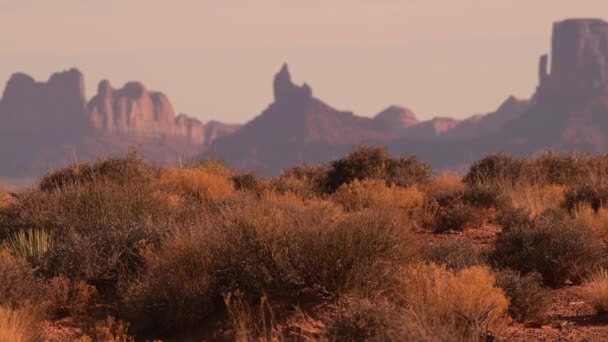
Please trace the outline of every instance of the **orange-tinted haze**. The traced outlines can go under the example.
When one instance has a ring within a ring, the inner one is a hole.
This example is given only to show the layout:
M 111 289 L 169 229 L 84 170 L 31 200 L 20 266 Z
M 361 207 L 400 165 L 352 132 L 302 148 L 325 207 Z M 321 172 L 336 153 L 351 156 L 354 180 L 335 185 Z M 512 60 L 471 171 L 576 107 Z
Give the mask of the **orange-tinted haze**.
M 491 110 L 510 94 L 527 97 L 536 85 L 538 55 L 549 51 L 551 23 L 568 17 L 596 17 L 608 19 L 606 0 L 448 0 L 305 0 L 262 0 L 256 1 L 202 0 L 148 1 L 136 0 L 61 0 L 45 1 L 23 0 L 0 0 L 0 83 L 4 84 L 12 72 L 23 71 L 45 80 L 51 72 L 75 66 L 85 73 L 88 94 L 92 95 L 99 80 L 107 77 L 115 87 L 129 80 L 140 80 L 150 88 L 161 90 L 169 96 L 177 110 L 206 120 L 211 119 L 233 122 L 244 122 L 261 111 L 272 99 L 271 79 L 284 60 L 290 63 L 295 80 L 311 83 L 315 95 L 340 109 L 347 109 L 363 115 L 371 115 L 392 104 L 408 106 L 425 119 L 434 115 L 462 117 Z

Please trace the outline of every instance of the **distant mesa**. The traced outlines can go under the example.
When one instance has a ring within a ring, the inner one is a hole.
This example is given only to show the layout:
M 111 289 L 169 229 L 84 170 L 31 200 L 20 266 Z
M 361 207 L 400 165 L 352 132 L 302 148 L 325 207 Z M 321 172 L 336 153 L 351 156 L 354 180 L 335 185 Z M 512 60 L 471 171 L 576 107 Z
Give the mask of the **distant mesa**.
M 538 59 L 538 86 L 529 99 L 519 99 L 509 95 L 492 113 L 476 114 L 464 119 L 437 117 L 427 120 L 419 120 L 413 111 L 403 106 L 391 105 L 373 117 L 360 116 L 350 111 L 336 109 L 313 95 L 312 89 L 308 84 L 294 85 L 288 65 L 283 65 L 272 80 L 274 101 L 258 115 L 243 125 L 229 125 L 214 121 L 203 123 L 185 114 L 177 114 L 168 97 L 161 92 L 149 90 L 140 82 L 129 82 L 117 89 L 106 80 L 100 82 L 95 96 L 89 100 L 85 99 L 84 77 L 76 68 L 54 74 L 45 82 L 38 82 L 24 73 L 14 74 L 7 83 L 0 102 L 0 160 L 9 161 L 0 165 L 0 177 L 34 175 L 67 164 L 74 155 L 80 160 L 90 160 L 102 155 L 114 154 L 135 146 L 149 159 L 161 163 L 172 163 L 183 157 L 194 158 L 206 153 L 225 160 L 232 167 L 272 175 L 299 162 L 323 163 L 342 155 L 358 144 L 385 145 L 394 154 L 415 154 L 439 168 L 459 168 L 486 154 L 497 151 L 527 155 L 545 149 L 561 151 L 606 152 L 608 145 L 608 23 L 600 19 L 568 19 L 554 24 L 551 51 Z
M 173 162 L 181 158 L 198 156 L 215 139 L 238 129 L 239 125 L 227 125 L 217 122 L 206 124 L 182 114 L 177 117 L 169 98 L 160 92 L 147 90 L 140 82 L 128 82 L 122 88 L 114 89 L 107 80 L 100 82 L 95 96 L 88 102 L 85 96 L 84 77 L 76 68 L 55 73 L 45 82 L 38 82 L 25 73 L 15 73 L 7 82 L 0 104 L 0 159 L 13 161 L 0 165 L 0 176 L 38 176 L 44 171 L 65 165 L 73 158 L 83 161 L 97 158 L 102 155 L 111 155 L 123 152 L 132 147 L 139 148 L 148 159 L 162 163 Z

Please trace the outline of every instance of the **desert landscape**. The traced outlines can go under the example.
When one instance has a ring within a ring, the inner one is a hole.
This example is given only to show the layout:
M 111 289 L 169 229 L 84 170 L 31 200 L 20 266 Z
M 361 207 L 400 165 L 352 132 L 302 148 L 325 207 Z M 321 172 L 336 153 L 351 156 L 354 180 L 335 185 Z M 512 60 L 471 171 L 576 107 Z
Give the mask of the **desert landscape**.
M 238 172 L 210 159 L 183 167 L 163 167 L 145 163 L 136 153 L 76 165 L 46 175 L 37 186 L 19 193 L 2 193 L 0 215 L 2 246 L 0 250 L 0 339 L 5 341 L 262 340 L 341 340 L 450 341 L 601 340 L 607 335 L 608 283 L 606 245 L 608 234 L 608 188 L 603 175 L 608 167 L 608 156 L 545 153 L 533 158 L 514 158 L 504 154 L 492 154 L 474 163 L 464 177 L 449 173 L 433 174 L 431 166 L 412 156 L 391 157 L 385 148 L 363 146 L 323 166 L 297 165 L 270 179 Z
M 186 114 L 178 110 L 166 94 L 139 81 L 127 81 L 120 88 L 103 78 L 89 94 L 84 72 L 75 67 L 53 73 L 43 82 L 24 72 L 10 73 L 0 99 L 0 342 L 77 341 L 399 341 L 440 342 L 463 341 L 608 341 L 608 22 L 600 18 L 564 18 L 552 23 L 550 49 L 534 60 L 536 87 L 525 99 L 507 93 L 491 112 L 462 116 L 419 115 L 405 106 L 387 103 L 385 109 L 370 116 L 339 109 L 320 99 L 312 85 L 294 81 L 289 63 L 280 64 L 271 80 L 272 100 L 263 110 L 252 108 L 245 120 L 202 120 L 202 113 Z M 234 75 L 245 81 L 254 75 L 223 70 L 206 80 L 219 92 L 196 95 L 229 107 L 251 95 L 233 92 Z M 115 36 L 115 45 L 153 59 L 143 35 L 121 46 L 122 36 Z M 154 46 L 179 48 L 180 39 L 151 35 Z M 69 58 L 72 44 L 53 51 L 53 58 Z M 112 14 L 109 18 L 134 22 L 126 4 L 123 17 Z M 467 39 L 485 39 L 481 25 Z M 383 85 L 373 85 L 370 97 L 382 94 Z M 104 40 L 94 54 L 112 60 L 103 50 Z M 249 51 L 272 49 L 272 40 Z M 232 36 L 229 31 L 218 34 L 220 44 Z M 199 24 L 180 20 L 189 32 Z M 482 88 L 463 78 L 461 87 Z M 228 102 L 220 87 L 229 83 Z M 26 52 L 15 52 L 14 60 L 25 59 Z M 337 52 L 319 43 L 328 56 Z M 425 43 L 446 43 L 431 36 Z M 354 40 L 365 46 L 365 33 Z M 5 13 L 18 13 L 17 7 L 7 7 Z M 240 49 L 228 46 L 231 56 Z M 200 60 L 212 61 L 211 53 Z

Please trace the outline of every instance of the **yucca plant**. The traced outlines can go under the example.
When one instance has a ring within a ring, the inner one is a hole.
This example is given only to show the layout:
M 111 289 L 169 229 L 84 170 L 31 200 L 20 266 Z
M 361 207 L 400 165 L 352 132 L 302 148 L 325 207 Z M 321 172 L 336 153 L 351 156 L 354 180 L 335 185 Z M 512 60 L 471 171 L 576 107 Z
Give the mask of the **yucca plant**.
M 52 248 L 53 241 L 50 232 L 44 229 L 25 229 L 11 235 L 2 243 L 2 247 L 6 248 L 14 254 L 29 260 L 33 259 L 35 260 L 39 258 L 49 250 Z

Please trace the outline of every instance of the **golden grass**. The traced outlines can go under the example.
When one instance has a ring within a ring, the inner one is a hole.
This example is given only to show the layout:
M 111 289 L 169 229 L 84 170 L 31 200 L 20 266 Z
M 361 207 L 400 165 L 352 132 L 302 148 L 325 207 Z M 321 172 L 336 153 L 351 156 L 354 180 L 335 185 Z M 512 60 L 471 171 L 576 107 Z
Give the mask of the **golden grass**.
M 600 237 L 604 238 L 608 236 L 608 208 L 599 208 L 597 212 L 593 210 L 590 204 L 586 203 L 578 203 L 573 210 L 573 215 L 575 219 L 583 225 L 591 229 Z
M 587 293 L 589 302 L 597 314 L 598 313 L 603 313 L 608 311 L 608 271 L 604 269 L 600 269 L 593 274 L 589 277 L 586 283 Z
M 514 208 L 524 208 L 529 210 L 532 217 L 549 208 L 559 208 L 564 199 L 565 187 L 560 185 L 527 185 L 520 184 L 518 185 L 513 185 L 503 186 L 501 190 L 502 193 Z
M 509 302 L 502 290 L 495 287 L 495 278 L 487 268 L 479 266 L 475 266 L 456 272 L 449 271 L 444 267 L 433 264 L 415 264 L 405 270 L 402 280 L 402 292 L 408 307 L 416 317 L 422 330 L 437 324 L 447 326 L 452 325 L 456 330 L 487 331 L 497 332 L 503 328 L 509 321 L 507 314 Z
M 4 188 L 0 187 L 0 209 L 7 207 L 10 203 L 10 196 L 8 192 Z
M 424 185 L 422 189 L 427 195 L 432 195 L 444 192 L 448 192 L 452 193 L 455 192 L 464 191 L 466 187 L 465 183 L 462 181 L 461 177 L 456 174 L 448 172 L 445 172 L 433 177 L 429 183 Z
M 233 195 L 235 191 L 234 185 L 231 179 L 223 172 L 219 172 L 213 168 L 201 167 L 193 168 L 173 168 L 168 170 L 161 175 L 159 182 L 162 185 L 186 195 L 191 195 L 209 201 L 217 201 L 225 199 Z
M 343 185 L 331 196 L 331 200 L 343 206 L 346 211 L 356 211 L 369 208 L 395 207 L 403 209 L 408 209 L 422 206 L 424 199 L 424 193 L 420 191 L 415 187 L 409 187 L 387 186 L 383 180 L 364 180 L 362 181 L 356 180 L 351 183 Z
M 38 324 L 38 318 L 34 310 L 29 306 L 16 309 L 11 309 L 6 307 L 0 306 L 0 342 L 29 342 L 42 341 Z

